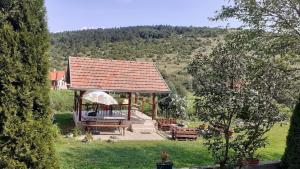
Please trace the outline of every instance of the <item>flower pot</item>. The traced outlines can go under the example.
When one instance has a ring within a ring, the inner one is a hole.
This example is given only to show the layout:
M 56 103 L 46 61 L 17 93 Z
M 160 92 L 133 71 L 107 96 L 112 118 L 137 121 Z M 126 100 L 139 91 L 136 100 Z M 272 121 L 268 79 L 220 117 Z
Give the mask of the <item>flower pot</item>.
M 248 159 L 242 160 L 242 165 L 245 166 L 251 166 L 258 165 L 260 161 L 258 160 L 260 159 L 255 158 L 253 159 Z
M 168 161 L 164 162 L 158 162 L 157 165 L 157 169 L 172 169 L 173 167 L 173 163 L 171 161 Z

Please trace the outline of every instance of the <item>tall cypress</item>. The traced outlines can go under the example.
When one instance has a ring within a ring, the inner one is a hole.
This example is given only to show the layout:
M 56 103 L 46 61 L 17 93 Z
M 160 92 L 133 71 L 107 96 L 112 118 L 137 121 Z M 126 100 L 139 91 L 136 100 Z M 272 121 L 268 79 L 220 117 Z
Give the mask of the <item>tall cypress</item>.
M 58 164 L 53 145 L 54 139 L 54 133 L 51 122 L 52 113 L 49 108 L 49 88 L 48 84 L 49 54 L 49 35 L 45 18 L 45 9 L 43 0 L 1 0 L 0 3 L 0 168 L 58 168 Z
M 286 147 L 285 152 L 282 158 L 282 168 L 285 169 L 300 169 L 300 98 L 293 112 L 293 114 L 291 118 L 290 126 L 288 134 L 286 143 Z

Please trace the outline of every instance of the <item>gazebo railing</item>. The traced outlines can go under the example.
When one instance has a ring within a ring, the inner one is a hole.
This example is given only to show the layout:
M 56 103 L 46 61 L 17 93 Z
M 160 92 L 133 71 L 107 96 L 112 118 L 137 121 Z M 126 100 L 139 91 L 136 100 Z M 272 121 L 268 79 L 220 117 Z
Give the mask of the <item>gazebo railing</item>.
M 105 117 L 117 117 L 124 116 L 125 112 L 126 114 L 128 110 L 128 104 L 110 105 L 111 106 L 106 105 L 94 104 L 89 104 L 85 103 L 87 104 L 83 104 L 83 112 L 85 112 L 87 113 L 86 116 L 90 116 Z

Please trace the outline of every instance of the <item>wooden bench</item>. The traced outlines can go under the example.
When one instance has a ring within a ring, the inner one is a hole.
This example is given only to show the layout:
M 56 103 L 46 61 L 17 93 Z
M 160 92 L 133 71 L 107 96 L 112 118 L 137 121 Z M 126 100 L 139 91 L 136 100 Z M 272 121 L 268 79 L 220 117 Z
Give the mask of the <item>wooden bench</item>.
M 217 125 L 209 126 L 209 130 L 211 130 L 211 131 L 216 133 L 219 134 L 224 134 L 226 130 L 226 127 L 224 125 L 216 124 Z M 231 137 L 233 136 L 234 132 L 234 131 L 231 127 L 228 131 L 228 136 Z
M 164 131 L 169 130 L 170 130 L 171 126 L 175 124 L 177 124 L 176 119 L 160 119 L 156 120 L 158 121 L 158 128 L 162 130 L 166 130 Z
M 120 134 L 125 135 L 125 128 L 129 126 L 122 124 L 122 121 L 120 120 L 102 120 L 100 121 L 86 121 L 82 122 L 82 126 L 84 127 L 86 131 L 90 131 L 91 129 L 108 128 L 118 129 L 121 133 L 121 128 L 123 132 Z
M 198 136 L 198 132 L 196 128 L 173 128 L 172 131 L 172 137 L 174 140 L 181 139 L 185 139 L 196 140 Z

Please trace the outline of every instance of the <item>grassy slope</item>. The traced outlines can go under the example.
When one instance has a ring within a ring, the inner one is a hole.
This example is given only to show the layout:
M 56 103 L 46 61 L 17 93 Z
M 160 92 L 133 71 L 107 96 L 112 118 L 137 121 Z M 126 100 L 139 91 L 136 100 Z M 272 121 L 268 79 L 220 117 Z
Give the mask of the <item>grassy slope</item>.
M 115 143 L 109 143 L 102 141 L 95 141 L 89 144 L 85 144 L 79 141 L 74 141 L 76 140 L 63 138 L 55 145 L 61 159 L 61 168 L 67 169 L 71 168 L 86 169 L 99 168 L 103 169 L 110 168 L 115 169 L 128 168 L 132 169 L 153 168 L 158 160 L 159 162 L 159 154 L 161 150 L 166 150 L 170 153 L 171 159 L 176 167 L 186 167 L 212 164 L 213 160 L 206 148 L 202 145 L 203 141 L 202 138 L 195 142 L 191 141 L 122 141 Z M 264 160 L 271 160 L 280 159 L 285 147 L 285 140 L 288 128 L 288 125 L 281 126 L 277 125 L 268 133 L 270 144 L 258 152 Z M 72 121 L 72 117 L 70 113 L 65 112 L 58 114 L 58 123 L 63 120 L 63 123 L 67 121 Z M 67 126 L 72 125 L 68 123 Z

